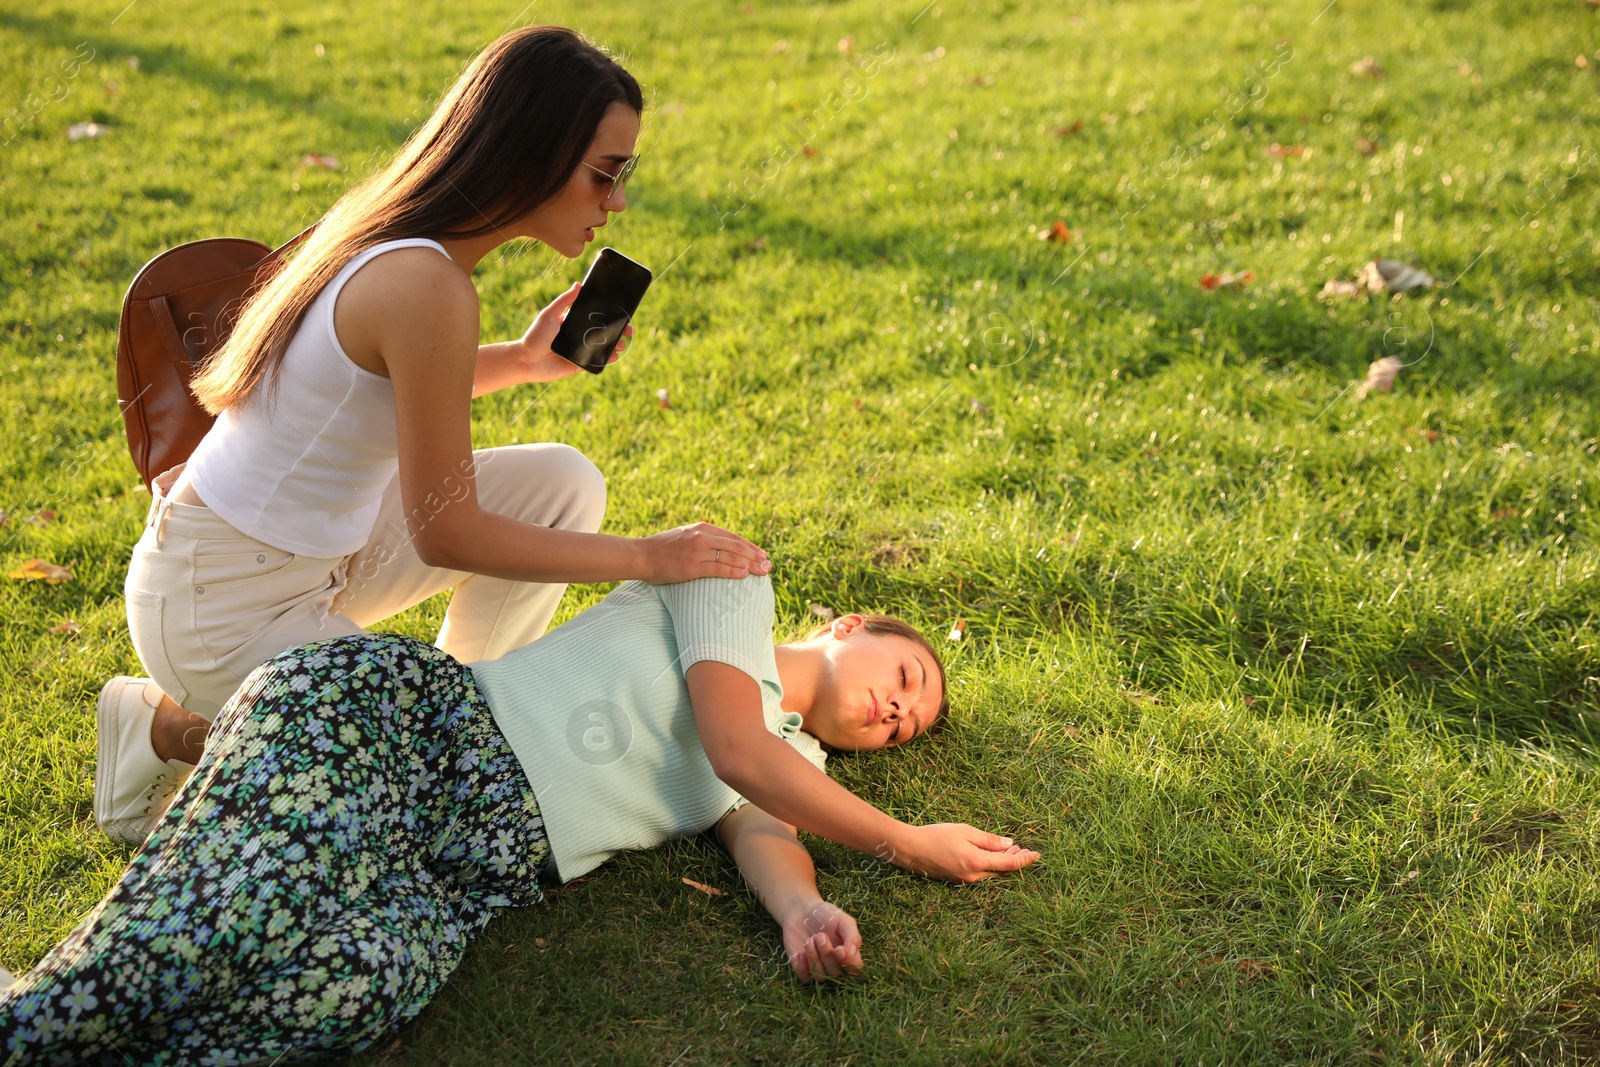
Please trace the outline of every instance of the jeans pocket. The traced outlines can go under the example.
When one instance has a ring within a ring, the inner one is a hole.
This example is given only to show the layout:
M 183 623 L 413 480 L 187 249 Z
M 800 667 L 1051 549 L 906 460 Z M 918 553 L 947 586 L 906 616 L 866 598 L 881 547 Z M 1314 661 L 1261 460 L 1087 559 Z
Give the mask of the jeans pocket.
M 163 626 L 165 597 L 157 593 L 130 588 L 125 594 L 130 637 L 136 653 L 149 676 L 166 695 L 180 705 L 186 704 L 189 694 L 173 667 L 167 644 L 167 635 Z
M 219 592 L 227 588 L 264 584 L 293 565 L 299 557 L 292 553 L 242 536 L 238 538 L 218 539 L 209 538 L 197 541 L 193 556 L 194 578 L 197 587 Z
M 196 639 L 212 659 L 220 664 L 288 612 L 326 592 L 332 582 L 332 571 L 339 561 L 297 555 L 264 545 L 256 545 L 252 551 L 206 554 L 197 551 L 194 557 L 193 611 Z

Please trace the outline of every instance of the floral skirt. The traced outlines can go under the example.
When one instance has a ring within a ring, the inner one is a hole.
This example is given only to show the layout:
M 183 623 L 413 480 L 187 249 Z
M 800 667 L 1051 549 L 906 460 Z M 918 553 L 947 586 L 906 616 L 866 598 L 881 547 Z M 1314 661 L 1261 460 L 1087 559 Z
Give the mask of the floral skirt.
M 538 876 L 550 853 L 531 787 L 466 668 L 440 650 L 407 637 L 366 634 L 293 648 L 255 670 L 218 716 L 199 766 L 118 884 L 73 932 L 0 999 L 0 1063 L 213 1064 L 279 1063 L 318 1053 L 359 1051 L 420 1011 L 458 965 L 466 944 L 499 909 L 541 901 Z

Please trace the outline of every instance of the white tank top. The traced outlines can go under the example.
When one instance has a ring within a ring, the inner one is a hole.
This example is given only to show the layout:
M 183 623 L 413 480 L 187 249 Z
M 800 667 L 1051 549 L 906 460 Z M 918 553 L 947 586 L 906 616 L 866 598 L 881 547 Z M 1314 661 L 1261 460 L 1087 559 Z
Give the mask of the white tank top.
M 426 246 L 448 255 L 439 243 L 421 238 L 384 241 L 357 254 L 313 300 L 285 351 L 274 392 L 264 381 L 240 404 L 222 413 L 191 457 L 185 470 L 190 482 L 209 508 L 240 532 L 287 551 L 318 558 L 336 558 L 354 553 L 367 543 L 380 508 L 382 494 L 398 470 L 398 440 L 394 395 L 390 379 L 363 369 L 350 360 L 337 339 L 333 318 L 337 296 L 350 277 L 373 257 L 396 248 Z

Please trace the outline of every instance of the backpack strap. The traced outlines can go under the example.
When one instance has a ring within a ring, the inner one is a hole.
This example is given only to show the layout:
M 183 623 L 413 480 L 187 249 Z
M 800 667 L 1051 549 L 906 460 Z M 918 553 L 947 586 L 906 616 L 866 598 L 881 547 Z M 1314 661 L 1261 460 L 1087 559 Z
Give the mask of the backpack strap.
M 196 359 L 189 354 L 183 343 L 170 309 L 170 305 L 165 294 L 160 294 L 150 299 L 150 310 L 158 330 L 166 343 L 166 350 L 171 353 L 181 353 L 191 366 L 197 363 Z

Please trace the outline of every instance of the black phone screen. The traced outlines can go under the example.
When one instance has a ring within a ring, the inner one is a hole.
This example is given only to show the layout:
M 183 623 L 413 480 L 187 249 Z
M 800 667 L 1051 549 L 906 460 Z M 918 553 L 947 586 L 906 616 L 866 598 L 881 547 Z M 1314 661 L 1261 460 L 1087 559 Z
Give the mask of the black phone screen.
M 652 280 L 651 270 L 608 247 L 602 249 L 586 274 L 576 300 L 566 316 L 551 346 L 553 352 L 596 375 L 603 371 L 611 354 Z

